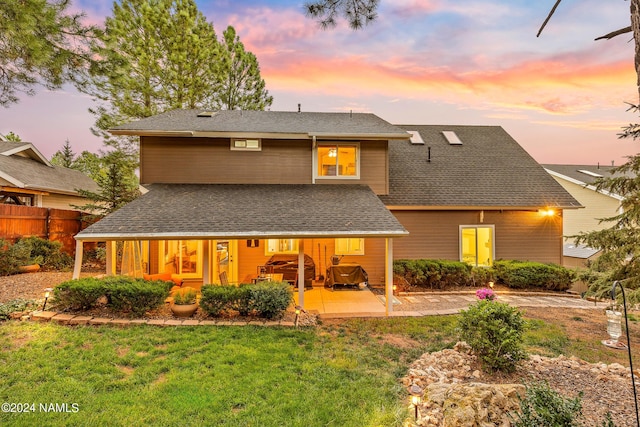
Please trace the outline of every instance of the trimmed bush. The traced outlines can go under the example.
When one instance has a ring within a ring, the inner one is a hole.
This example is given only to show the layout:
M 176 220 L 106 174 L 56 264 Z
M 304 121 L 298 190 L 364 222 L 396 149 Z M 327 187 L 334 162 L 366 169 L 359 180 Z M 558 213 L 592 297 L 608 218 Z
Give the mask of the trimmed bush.
M 129 312 L 134 315 L 140 316 L 162 305 L 169 294 L 168 282 L 162 281 L 151 281 L 136 279 L 120 276 L 115 276 L 109 278 L 104 281 L 108 304 L 111 308 L 117 311 Z
M 494 265 L 494 269 L 497 280 L 510 288 L 520 289 L 525 288 L 540 288 L 546 290 L 562 291 L 567 290 L 576 279 L 576 272 L 556 264 L 547 264 L 525 261 L 512 261 L 496 261 Z
M 510 372 L 514 370 L 518 362 L 527 357 L 523 343 L 523 335 L 525 327 L 525 322 L 520 311 L 516 308 L 512 307 L 505 303 L 484 299 L 472 305 L 466 310 L 461 310 L 458 322 L 458 328 L 460 339 L 467 342 L 481 362 L 486 370 Z
M 471 273 L 472 267 L 465 263 L 457 261 L 420 259 L 416 260 L 409 260 L 403 259 L 394 261 L 393 269 L 395 274 L 405 279 L 410 286 L 421 287 L 427 287 L 431 289 L 445 289 L 449 287 L 460 286 L 468 286 L 473 283 Z
M 142 315 L 147 311 L 157 308 L 162 304 L 169 294 L 173 282 L 157 281 L 149 281 L 121 276 L 112 276 L 103 279 L 91 278 L 85 278 L 64 282 L 56 286 L 53 291 L 54 298 L 52 302 L 59 310 L 87 310 L 96 306 L 99 299 L 103 297 L 107 298 L 107 307 L 116 311 L 130 312 L 134 315 Z
M 288 282 L 265 282 L 257 284 L 242 284 L 238 286 L 230 285 L 206 285 L 202 287 L 202 295 L 199 306 L 210 316 L 219 316 L 225 312 L 236 311 L 243 316 L 253 314 L 270 319 L 280 316 L 293 301 L 293 295 Z
M 93 278 L 84 278 L 77 280 L 71 280 L 58 284 L 53 290 L 53 295 L 52 304 L 61 310 L 85 310 L 93 308 L 99 299 L 105 295 L 106 290 L 104 281 Z
M 259 316 L 269 319 L 272 319 L 282 315 L 287 308 L 293 301 L 293 294 L 287 282 L 277 282 L 273 283 L 263 282 L 249 287 L 253 309 L 256 311 Z
M 221 315 L 222 313 L 235 307 L 236 302 L 240 297 L 241 292 L 237 286 L 231 285 L 206 285 L 202 287 L 201 292 L 200 308 L 210 316 L 216 317 Z

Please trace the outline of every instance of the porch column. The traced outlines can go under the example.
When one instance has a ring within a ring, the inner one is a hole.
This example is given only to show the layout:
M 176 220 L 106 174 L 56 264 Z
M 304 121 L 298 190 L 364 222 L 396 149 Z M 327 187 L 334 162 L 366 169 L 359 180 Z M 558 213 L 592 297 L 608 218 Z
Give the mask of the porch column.
M 116 274 L 116 241 L 106 241 L 106 276 L 112 276 Z
M 393 310 L 393 238 L 385 238 L 385 281 L 386 309 L 385 311 L 388 316 Z
M 305 263 L 304 254 L 304 240 L 299 238 L 298 267 L 298 305 L 304 309 L 304 284 L 305 278 L 304 274 L 305 272 L 305 268 L 304 261 Z
M 80 279 L 81 268 L 83 256 L 83 241 L 79 240 L 76 240 L 75 258 L 72 279 Z
M 211 245 L 209 240 L 203 240 L 203 251 L 202 255 L 203 265 L 202 271 L 203 279 L 203 285 L 213 283 L 211 279 L 212 279 L 211 268 L 209 249 Z

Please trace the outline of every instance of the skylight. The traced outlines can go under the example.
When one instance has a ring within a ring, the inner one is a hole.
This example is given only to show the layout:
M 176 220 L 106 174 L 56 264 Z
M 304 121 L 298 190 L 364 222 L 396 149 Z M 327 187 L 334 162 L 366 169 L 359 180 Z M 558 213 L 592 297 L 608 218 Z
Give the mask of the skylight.
M 411 137 L 410 139 L 412 144 L 424 144 L 424 141 L 418 131 L 407 131 L 410 135 L 411 133 Z
M 578 172 L 588 175 L 592 177 L 598 178 L 602 178 L 604 176 L 597 173 L 587 170 L 578 170 Z
M 446 138 L 450 145 L 462 145 L 463 143 L 453 131 L 442 131 L 443 136 Z

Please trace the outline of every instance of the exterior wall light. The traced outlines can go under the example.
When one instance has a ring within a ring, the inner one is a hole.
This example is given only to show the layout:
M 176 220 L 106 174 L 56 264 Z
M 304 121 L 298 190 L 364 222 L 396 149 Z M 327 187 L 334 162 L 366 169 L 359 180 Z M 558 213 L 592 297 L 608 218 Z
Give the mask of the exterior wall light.
M 538 211 L 542 216 L 546 217 L 550 217 L 555 215 L 555 210 L 550 208 L 546 208 L 548 209 L 541 209 Z
M 415 409 L 415 418 L 417 421 L 419 410 L 419 405 L 422 401 L 422 398 L 424 394 L 424 390 L 416 384 L 412 384 L 409 388 L 408 391 L 411 397 L 411 402 Z

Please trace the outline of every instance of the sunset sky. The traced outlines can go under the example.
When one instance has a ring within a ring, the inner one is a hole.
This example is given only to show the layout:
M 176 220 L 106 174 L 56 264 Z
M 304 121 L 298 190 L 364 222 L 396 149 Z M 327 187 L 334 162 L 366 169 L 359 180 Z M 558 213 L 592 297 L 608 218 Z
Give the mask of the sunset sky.
M 640 120 L 637 115 L 626 111 L 628 103 L 639 103 L 633 64 L 633 44 L 630 33 L 610 40 L 593 41 L 597 37 L 629 25 L 629 1 L 619 0 L 564 0 L 539 39 L 535 34 L 556 0 L 381 0 L 378 20 L 361 31 L 353 31 L 342 20 L 335 29 L 324 30 L 303 15 L 302 1 L 198 0 L 199 7 L 220 35 L 228 25 L 233 25 L 246 48 L 257 56 L 267 87 L 274 100 L 271 110 L 295 111 L 299 102 L 303 111 L 333 112 L 338 111 L 371 112 L 394 124 L 446 124 L 501 125 L 540 163 L 592 164 L 621 164 L 626 156 L 639 152 L 640 143 L 616 138 L 624 125 Z M 75 152 L 99 150 L 103 143 L 89 132 L 95 118 L 86 110 L 95 105 L 91 99 L 68 86 L 62 91 L 48 92 L 41 88 L 34 97 L 23 96 L 18 104 L 0 110 L 0 133 L 15 132 L 26 141 L 32 142 L 49 158 L 68 138 Z M 87 12 L 87 22 L 100 24 L 111 11 L 111 0 L 74 0 L 73 8 Z

